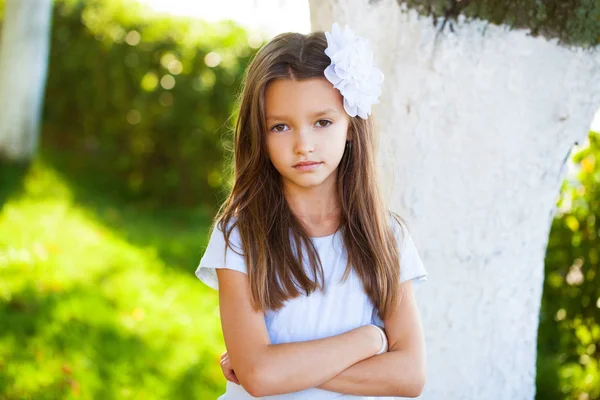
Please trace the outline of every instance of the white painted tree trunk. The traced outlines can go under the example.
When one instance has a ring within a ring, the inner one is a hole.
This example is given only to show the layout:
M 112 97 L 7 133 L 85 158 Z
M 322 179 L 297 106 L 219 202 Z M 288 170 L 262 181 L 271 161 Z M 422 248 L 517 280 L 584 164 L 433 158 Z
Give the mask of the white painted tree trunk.
M 528 36 L 526 31 L 488 24 L 484 21 L 465 21 L 461 16 L 455 34 L 447 31 L 437 37 L 431 18 L 400 7 L 395 0 L 372 2 L 361 0 L 333 1 L 310 0 L 312 30 L 330 30 L 333 21 L 350 25 L 357 34 L 371 39 L 376 61 L 385 74 L 384 93 L 374 112 L 381 130 L 380 159 L 388 185 L 390 204 L 407 219 L 429 275 L 427 287 L 417 293 L 426 336 L 429 375 L 421 399 L 489 399 L 532 400 L 535 395 L 536 350 L 538 321 L 544 277 L 544 260 L 555 203 L 564 175 L 563 165 L 573 143 L 585 140 L 594 112 L 600 102 L 600 55 L 597 48 L 594 52 L 561 48 L 554 41 Z
M 52 5 L 52 0 L 6 0 L 0 45 L 0 156 L 16 161 L 31 160 L 37 149 L 40 122 L 47 71 Z

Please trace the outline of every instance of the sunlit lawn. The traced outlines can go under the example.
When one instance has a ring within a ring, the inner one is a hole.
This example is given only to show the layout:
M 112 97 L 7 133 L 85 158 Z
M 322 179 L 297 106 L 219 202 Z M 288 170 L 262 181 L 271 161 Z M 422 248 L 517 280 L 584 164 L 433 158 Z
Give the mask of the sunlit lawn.
M 223 345 L 220 333 L 216 292 L 204 286 L 193 274 L 205 244 L 210 218 L 201 213 L 167 211 L 145 211 L 95 197 L 85 202 L 61 175 L 39 161 L 22 177 L 22 186 L 13 186 L 6 182 L 21 180 L 9 169 L 1 166 L 0 227 L 0 399 L 64 399 L 77 398 L 110 399 L 213 399 L 223 391 L 225 383 L 218 362 Z

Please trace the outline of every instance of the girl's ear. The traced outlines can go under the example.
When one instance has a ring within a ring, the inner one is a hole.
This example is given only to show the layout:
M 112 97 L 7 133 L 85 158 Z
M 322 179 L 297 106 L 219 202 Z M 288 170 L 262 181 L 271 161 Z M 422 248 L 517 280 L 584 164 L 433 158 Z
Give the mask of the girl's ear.
M 348 123 L 346 135 L 346 140 L 352 142 L 355 135 L 355 126 L 351 117 L 348 119 Z

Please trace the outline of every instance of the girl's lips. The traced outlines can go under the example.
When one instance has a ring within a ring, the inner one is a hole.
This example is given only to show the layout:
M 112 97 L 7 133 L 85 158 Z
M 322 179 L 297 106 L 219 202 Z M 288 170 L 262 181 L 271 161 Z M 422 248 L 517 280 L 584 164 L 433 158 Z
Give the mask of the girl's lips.
M 305 164 L 301 164 L 293 167 L 296 169 L 302 171 L 310 171 L 314 170 L 319 167 L 322 163 L 323 162 L 319 162 L 317 163 Z

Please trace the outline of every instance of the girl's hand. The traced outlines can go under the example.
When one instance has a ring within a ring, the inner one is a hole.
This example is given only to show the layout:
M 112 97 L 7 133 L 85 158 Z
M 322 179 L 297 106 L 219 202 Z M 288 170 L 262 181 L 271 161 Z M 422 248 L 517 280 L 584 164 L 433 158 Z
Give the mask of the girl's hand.
M 240 385 L 240 383 L 236 376 L 234 371 L 231 365 L 227 352 L 226 352 L 221 355 L 220 367 L 221 366 L 223 372 L 226 379 L 236 384 Z

